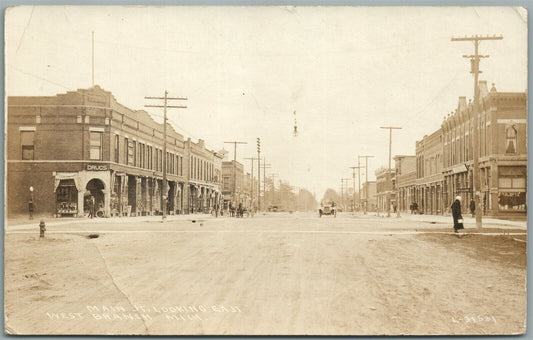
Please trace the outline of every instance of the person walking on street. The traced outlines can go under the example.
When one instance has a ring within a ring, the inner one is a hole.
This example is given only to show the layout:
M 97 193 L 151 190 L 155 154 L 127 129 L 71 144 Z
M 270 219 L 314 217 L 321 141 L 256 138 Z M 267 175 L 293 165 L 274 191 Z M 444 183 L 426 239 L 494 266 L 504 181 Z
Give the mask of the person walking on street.
M 453 220 L 454 224 L 454 232 L 457 233 L 459 229 L 464 229 L 463 220 L 463 218 L 461 212 L 461 196 L 456 196 L 456 198 L 451 207 Z
M 470 210 L 473 218 L 474 216 L 475 218 L 475 207 L 476 207 L 474 199 L 471 199 L 469 209 L 470 207 Z

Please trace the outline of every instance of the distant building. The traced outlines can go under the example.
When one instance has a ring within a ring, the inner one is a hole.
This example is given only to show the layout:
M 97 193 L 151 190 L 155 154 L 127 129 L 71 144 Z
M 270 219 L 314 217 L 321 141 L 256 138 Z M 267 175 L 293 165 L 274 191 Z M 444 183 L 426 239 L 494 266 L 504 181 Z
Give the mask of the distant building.
M 249 194 L 246 190 L 244 183 L 244 165 L 236 161 L 230 160 L 232 161 L 222 161 L 222 169 L 223 187 L 222 191 L 224 203 L 225 208 L 229 207 L 229 203 L 232 202 L 235 207 L 237 207 L 239 203 L 246 204 Z
M 393 183 L 392 179 L 394 174 L 394 169 L 382 168 L 375 171 L 376 181 L 376 188 L 377 212 L 385 212 L 389 211 L 390 205 L 395 203 L 395 192 L 393 187 Z
M 362 184 L 361 193 L 361 202 L 363 210 L 370 211 L 377 211 L 377 200 L 376 181 L 369 181 Z

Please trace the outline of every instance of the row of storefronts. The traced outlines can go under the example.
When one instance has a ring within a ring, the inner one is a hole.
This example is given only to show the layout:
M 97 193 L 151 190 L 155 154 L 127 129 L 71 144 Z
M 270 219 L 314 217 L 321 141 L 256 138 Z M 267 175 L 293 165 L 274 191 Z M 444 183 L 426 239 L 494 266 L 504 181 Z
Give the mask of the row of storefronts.
M 396 173 L 392 181 L 394 197 L 400 209 L 404 211 L 412 210 L 414 204 L 420 214 L 447 214 L 457 194 L 462 197 L 463 209 L 467 212 L 474 197 L 473 183 L 474 111 L 472 103 L 467 103 L 465 97 L 460 97 L 457 108 L 445 118 L 440 128 L 416 142 L 416 156 L 396 156 Z M 480 206 L 475 209 L 481 209 L 484 215 L 508 218 L 525 218 L 527 213 L 527 98 L 525 93 L 498 92 L 493 84 L 489 91 L 486 82 L 480 81 L 481 109 L 478 114 L 479 150 Z
M 63 216 L 83 216 L 89 214 L 100 216 L 128 216 L 157 215 L 165 211 L 169 214 L 209 212 L 222 203 L 222 155 L 206 148 L 203 140 L 196 141 L 186 140 L 168 124 L 166 155 L 163 155 L 163 125 L 156 122 L 144 111 L 134 111 L 116 102 L 111 93 L 96 86 L 49 97 L 8 97 L 7 142 L 7 215 L 27 214 L 30 201 L 36 214 Z M 165 164 L 167 181 L 165 186 L 163 171 Z

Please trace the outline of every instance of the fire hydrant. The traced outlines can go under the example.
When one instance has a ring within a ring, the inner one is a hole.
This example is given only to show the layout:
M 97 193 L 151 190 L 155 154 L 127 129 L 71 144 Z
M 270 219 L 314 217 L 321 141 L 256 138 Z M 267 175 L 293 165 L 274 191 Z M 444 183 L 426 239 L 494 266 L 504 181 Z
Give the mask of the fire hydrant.
M 44 220 L 41 220 L 39 225 L 40 229 L 40 237 L 43 238 L 45 237 L 46 226 Z

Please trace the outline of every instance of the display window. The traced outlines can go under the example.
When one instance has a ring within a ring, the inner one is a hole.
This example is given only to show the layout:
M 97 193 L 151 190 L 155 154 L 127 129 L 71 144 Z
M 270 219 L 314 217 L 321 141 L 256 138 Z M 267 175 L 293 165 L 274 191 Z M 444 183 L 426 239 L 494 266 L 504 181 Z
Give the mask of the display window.
M 61 215 L 66 215 L 77 214 L 78 210 L 77 200 L 78 192 L 73 179 L 69 179 L 65 180 L 61 180 L 56 190 L 56 201 L 57 213 Z
M 499 176 L 498 180 L 499 188 L 498 201 L 499 209 L 505 211 L 525 211 L 527 206 L 526 183 L 526 166 L 522 167 L 499 167 Z

